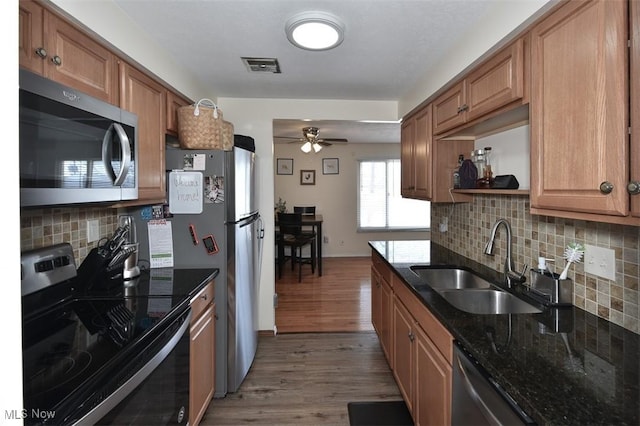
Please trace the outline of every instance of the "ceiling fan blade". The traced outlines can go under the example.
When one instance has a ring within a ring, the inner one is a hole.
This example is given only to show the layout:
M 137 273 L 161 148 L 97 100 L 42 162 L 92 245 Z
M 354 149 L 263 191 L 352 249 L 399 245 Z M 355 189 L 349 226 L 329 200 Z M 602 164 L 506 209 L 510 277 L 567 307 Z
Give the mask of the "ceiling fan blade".
M 348 141 L 347 139 L 343 138 L 323 138 L 319 140 L 320 142 L 339 143 L 347 143 Z

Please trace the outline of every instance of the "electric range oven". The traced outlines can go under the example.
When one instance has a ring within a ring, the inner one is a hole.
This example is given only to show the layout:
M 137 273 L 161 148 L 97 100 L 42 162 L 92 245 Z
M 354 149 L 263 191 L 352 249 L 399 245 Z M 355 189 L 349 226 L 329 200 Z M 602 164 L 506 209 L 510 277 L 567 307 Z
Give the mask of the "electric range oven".
M 111 280 L 109 288 L 89 285 L 75 281 L 75 266 L 71 247 L 67 243 L 22 254 L 23 288 L 34 288 L 33 280 L 39 280 L 37 292 L 23 294 L 23 351 L 24 423 L 28 425 L 121 424 L 159 425 L 188 423 L 189 389 L 189 326 L 191 315 L 190 298 L 195 286 L 208 280 L 213 270 L 202 270 L 185 272 L 193 281 L 177 289 L 163 285 L 159 295 L 150 290 L 149 272 L 145 270 L 135 282 Z M 138 285 L 143 291 L 137 293 Z

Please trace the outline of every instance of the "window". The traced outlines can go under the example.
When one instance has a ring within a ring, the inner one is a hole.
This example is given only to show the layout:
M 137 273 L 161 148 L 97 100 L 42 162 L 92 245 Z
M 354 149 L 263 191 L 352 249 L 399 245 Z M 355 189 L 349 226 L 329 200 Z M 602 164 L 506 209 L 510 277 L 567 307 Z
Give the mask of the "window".
M 430 203 L 426 201 L 402 198 L 400 192 L 400 172 L 401 168 L 400 160 L 392 159 L 390 160 L 364 160 L 359 162 L 358 203 L 358 231 L 395 230 L 427 230 L 430 226 Z

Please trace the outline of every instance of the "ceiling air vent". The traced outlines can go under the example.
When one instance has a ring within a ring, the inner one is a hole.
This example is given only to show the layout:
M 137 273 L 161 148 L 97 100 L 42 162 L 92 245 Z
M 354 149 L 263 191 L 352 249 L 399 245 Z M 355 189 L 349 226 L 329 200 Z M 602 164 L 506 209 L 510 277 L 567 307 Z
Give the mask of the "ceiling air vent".
M 276 58 L 258 58 L 242 57 L 242 60 L 245 64 L 250 72 L 281 73 L 278 61 Z

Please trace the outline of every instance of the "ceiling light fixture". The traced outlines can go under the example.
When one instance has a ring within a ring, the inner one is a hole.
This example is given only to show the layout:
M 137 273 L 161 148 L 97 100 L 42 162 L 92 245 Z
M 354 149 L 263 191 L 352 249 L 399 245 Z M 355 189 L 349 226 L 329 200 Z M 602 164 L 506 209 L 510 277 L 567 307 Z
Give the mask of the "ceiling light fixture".
M 311 151 L 312 147 L 311 142 L 307 141 L 301 146 L 301 150 L 305 153 L 309 153 Z
M 307 141 L 302 145 L 300 149 L 305 153 L 309 153 L 313 149 L 315 153 L 319 152 L 322 148 L 323 147 L 319 144 L 320 143 Z
M 287 21 L 285 31 L 290 42 L 296 46 L 304 49 L 316 51 L 326 50 L 334 48 L 342 43 L 344 36 L 344 25 L 334 16 L 328 13 L 314 11 L 316 12 L 304 12 L 296 15 Z

